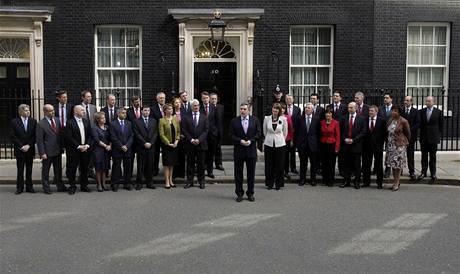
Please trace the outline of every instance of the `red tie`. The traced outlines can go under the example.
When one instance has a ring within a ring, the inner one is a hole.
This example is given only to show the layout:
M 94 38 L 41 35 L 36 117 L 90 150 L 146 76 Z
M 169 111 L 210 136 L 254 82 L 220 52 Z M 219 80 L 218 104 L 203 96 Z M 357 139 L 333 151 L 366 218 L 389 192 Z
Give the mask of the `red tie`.
M 136 110 L 136 117 L 137 119 L 140 118 L 140 113 L 138 107 Z
M 371 122 L 370 131 L 373 132 L 375 126 L 374 122 L 374 118 L 371 118 Z
M 352 132 L 353 120 L 353 116 L 350 116 L 349 122 L 348 137 L 351 138 L 352 138 Z
M 56 132 L 57 132 L 56 127 L 56 125 L 54 120 L 52 117 L 51 122 L 52 129 Z
M 205 108 L 205 114 L 207 117 L 209 110 L 208 104 Z

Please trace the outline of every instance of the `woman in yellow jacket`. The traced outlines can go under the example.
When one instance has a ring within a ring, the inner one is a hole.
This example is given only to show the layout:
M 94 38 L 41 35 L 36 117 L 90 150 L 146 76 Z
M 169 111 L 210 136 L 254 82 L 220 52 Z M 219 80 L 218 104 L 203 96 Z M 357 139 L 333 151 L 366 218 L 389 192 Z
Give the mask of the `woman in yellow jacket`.
M 177 146 L 180 139 L 180 125 L 177 119 L 172 116 L 173 109 L 171 104 L 165 104 L 163 107 L 164 116 L 159 121 L 159 136 L 161 140 L 162 144 L 162 161 L 164 169 L 165 183 L 165 188 L 168 189 L 176 187 L 173 183 L 172 179 L 173 169 L 175 165 L 178 165 L 178 155 Z

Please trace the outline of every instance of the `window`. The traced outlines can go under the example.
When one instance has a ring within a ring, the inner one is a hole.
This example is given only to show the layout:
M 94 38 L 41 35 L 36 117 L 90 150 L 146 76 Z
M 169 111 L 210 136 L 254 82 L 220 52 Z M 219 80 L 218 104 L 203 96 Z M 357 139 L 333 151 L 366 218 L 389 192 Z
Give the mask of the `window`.
M 406 93 L 409 95 L 418 96 L 417 105 L 424 105 L 424 97 L 431 95 L 434 96 L 442 96 L 441 90 L 448 90 L 448 77 L 450 25 L 446 23 L 409 23 L 407 31 L 407 61 L 406 84 Z
M 140 27 L 124 26 L 98 26 L 96 29 L 95 48 L 96 46 L 95 54 L 96 74 L 95 79 L 97 96 L 100 100 L 96 101 L 101 105 L 105 105 L 105 99 L 107 94 L 112 93 L 116 95 L 120 104 L 128 105 L 131 95 L 141 95 L 142 71 L 141 44 L 141 31 Z
M 290 93 L 299 98 L 308 98 L 311 93 L 330 96 L 332 88 L 333 62 L 333 26 L 291 26 L 290 43 Z M 300 104 L 307 102 L 297 102 Z

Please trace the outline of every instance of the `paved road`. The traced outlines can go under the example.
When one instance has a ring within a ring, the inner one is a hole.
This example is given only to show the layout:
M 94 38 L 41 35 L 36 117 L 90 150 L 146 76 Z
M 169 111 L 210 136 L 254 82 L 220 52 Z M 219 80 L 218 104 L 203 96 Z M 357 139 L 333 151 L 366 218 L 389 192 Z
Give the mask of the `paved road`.
M 289 185 L 282 191 L 267 191 L 260 185 L 256 185 L 256 203 L 245 200 L 241 203 L 234 202 L 233 187 L 229 185 L 210 185 L 205 190 L 189 189 L 126 191 L 87 194 L 78 192 L 75 196 L 58 193 L 48 196 L 41 193 L 13 195 L 14 186 L 0 186 L 0 247 L 1 273 L 359 273 L 460 273 L 460 240 L 459 233 L 460 201 L 460 187 L 448 186 L 408 185 L 396 193 L 388 190 L 366 189 L 361 190 Z

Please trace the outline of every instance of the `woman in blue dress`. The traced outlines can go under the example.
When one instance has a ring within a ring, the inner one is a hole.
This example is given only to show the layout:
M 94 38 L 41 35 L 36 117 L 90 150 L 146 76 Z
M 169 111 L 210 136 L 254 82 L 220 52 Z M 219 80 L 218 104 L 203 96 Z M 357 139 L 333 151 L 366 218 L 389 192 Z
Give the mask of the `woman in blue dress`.
M 92 128 L 91 134 L 93 142 L 92 147 L 93 148 L 92 152 L 94 157 L 94 164 L 96 173 L 96 177 L 97 189 L 98 192 L 107 191 L 108 189 L 105 185 L 106 173 L 109 169 L 109 154 L 111 150 L 111 145 L 108 127 L 106 125 L 106 118 L 104 112 L 97 112 L 95 115 L 95 124 Z

